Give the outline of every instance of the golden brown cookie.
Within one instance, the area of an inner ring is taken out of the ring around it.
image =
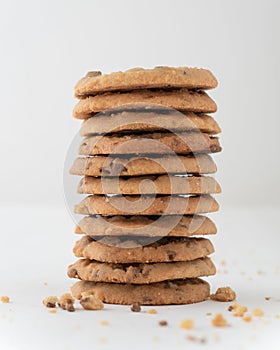
[[[92,294],[97,298],[105,303],[129,305],[137,302],[142,305],[157,305],[180,304],[186,304],[200,302],[209,298],[210,290],[209,284],[205,281],[196,277],[195,279],[187,279],[167,281],[142,285],[107,283],[98,283],[87,281],[80,281],[75,283],[71,288],[72,293],[75,298],[80,299],[83,293]]]
[[[214,212],[218,210],[219,206],[215,199],[211,195],[191,196],[189,197],[164,195],[153,198],[144,195],[140,196],[116,196],[110,197],[102,195],[93,195],[85,198],[79,204],[75,206],[75,213],[79,214],[90,215],[98,214],[103,215],[166,215],[171,214],[175,215],[184,214],[188,215],[192,214],[201,213]]]
[[[78,102],[74,108],[73,113],[74,117],[79,119],[80,118],[84,119],[86,115],[90,116],[91,114],[107,110],[113,108],[130,104],[145,103],[148,105],[155,104],[159,106],[159,109],[162,106],[176,109],[182,111],[187,111],[208,113],[217,112],[217,104],[203,91],[191,91],[186,89],[170,90],[157,90],[153,91],[144,89],[142,90],[137,90],[130,92],[126,92],[104,93],[99,95],[86,97]]]
[[[127,135],[119,135],[119,134],[100,136],[92,136],[84,138],[80,146],[79,151],[79,155],[88,155],[137,154],[135,155],[144,154],[169,154],[176,153],[180,154],[201,153],[211,153],[220,152],[222,148],[221,148],[218,137],[212,137],[205,133],[195,132],[187,132],[178,134],[169,133],[159,133]]]
[[[187,173],[192,174],[208,174],[215,173],[217,169],[216,165],[211,156],[204,154],[198,154],[194,156],[190,155],[182,156],[170,156],[166,155],[161,157],[152,157],[154,158],[137,156],[129,158],[127,157],[122,158],[118,157],[103,156],[83,157],[77,158],[71,168],[70,173],[74,175],[95,176],[110,176],[115,175],[128,176],[151,175],[156,175],[168,173],[171,174],[183,174]]]
[[[81,136],[87,136],[95,134],[100,134],[122,132],[150,132],[170,130],[171,131],[181,131],[199,130],[206,133],[213,134],[217,134],[222,131],[216,121],[211,116],[204,114],[196,114],[192,112],[188,112],[182,113],[174,110],[167,113],[160,112],[126,111],[117,112],[115,111],[107,115],[102,115],[101,113],[85,120],[82,125],[80,131]]]
[[[82,218],[75,230],[75,234],[85,234],[95,236],[103,236],[107,235],[114,236],[147,236],[156,237],[164,235],[169,236],[178,236],[185,237],[197,235],[203,235],[216,234],[217,229],[214,223],[210,218],[201,215],[187,216],[186,215],[180,216],[169,215],[161,217],[135,216],[87,216]],[[164,228],[164,233],[162,228]]]
[[[221,188],[217,181],[213,177],[205,176],[186,176],[150,175],[148,176],[142,176],[125,178],[103,177],[91,177],[87,176],[81,179],[78,188],[78,193],[85,194],[123,194],[127,195],[150,194],[204,194],[219,193],[221,192]]]
[[[141,112],[153,113],[151,112],[158,113],[163,113],[172,112],[184,113],[182,112],[174,110],[176,109],[171,108],[161,105],[150,103],[140,102],[137,102],[133,103],[129,103],[124,105],[114,106],[111,108],[107,109],[103,111],[90,113],[91,114],[83,114],[83,113],[76,116],[74,117],[82,120],[86,120],[92,117],[103,116],[110,116],[116,113],[128,112],[143,113]],[[81,97],[81,99],[85,99],[87,97]],[[197,113],[198,115],[203,113]]]
[[[111,263],[145,263],[160,262],[183,261],[188,261],[204,257],[214,252],[214,248],[211,242],[205,238],[168,237],[161,238],[158,240],[149,244],[149,240],[145,237],[115,237],[105,236],[97,241],[89,236],[84,236],[76,242],[73,251],[76,257]]]
[[[103,75],[100,71],[90,72],[76,84],[75,89],[76,96],[85,95],[93,95],[97,93],[108,91],[112,91],[131,90],[145,88],[178,88],[182,87],[191,89],[195,88],[204,89],[210,89],[215,88],[218,84],[217,80],[209,70],[203,69],[184,67],[156,67],[152,69],[135,68],[122,72],[121,71]]]
[[[164,263],[136,264],[124,264],[102,263],[87,259],[82,259],[77,261],[68,267],[68,276],[71,278],[78,278],[85,281],[119,283],[145,284],[157,282],[174,279],[180,279],[191,278],[214,275],[216,271],[215,267],[211,259],[206,257],[207,258],[200,258],[192,261]]]

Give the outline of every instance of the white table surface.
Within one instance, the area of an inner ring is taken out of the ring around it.
[[[239,303],[248,307],[250,313],[255,307],[261,307],[265,314],[262,318],[254,317],[252,322],[248,323],[239,318],[234,317],[227,309],[230,303],[223,303],[208,301],[193,305],[155,307],[158,313],[154,315],[144,312],[150,307],[143,307],[141,313],[132,313],[127,306],[106,305],[103,311],[86,311],[79,308],[73,314],[59,309],[56,314],[50,314],[42,304],[42,299],[49,295],[59,295],[67,291],[73,282],[68,279],[66,272],[67,265],[75,260],[71,251],[76,238],[73,232],[74,224],[65,208],[43,208],[1,207],[2,217],[0,255],[0,295],[8,295],[12,300],[8,304],[0,303],[0,350],[21,349],[57,349],[61,350],[84,349],[225,349],[280,349],[280,318],[275,317],[280,314],[280,255],[279,208],[222,208],[220,213],[213,215],[220,232],[213,240],[217,252],[212,256],[218,268],[218,274],[214,277],[209,278],[213,292],[218,286],[230,285],[237,293]],[[227,328],[214,328],[211,324],[211,318],[220,311],[230,323]],[[180,329],[179,324],[185,319],[194,319],[195,327],[191,330]],[[205,344],[197,343],[188,339],[188,335],[205,339]],[[158,322],[165,319],[168,323],[168,327],[160,327]],[[102,320],[108,321],[109,325],[105,326],[99,325]],[[264,297],[272,297],[267,302]],[[209,311],[213,316],[206,316]],[[225,260],[226,266],[220,263]]]

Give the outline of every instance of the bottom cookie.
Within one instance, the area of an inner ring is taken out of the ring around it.
[[[198,278],[192,279],[184,279],[153,283],[146,285],[121,284],[107,283],[98,283],[86,281],[80,281],[74,284],[71,288],[72,293],[75,298],[81,299],[83,293],[92,294],[105,303],[116,304],[130,305],[136,302],[140,303],[142,305],[157,305],[180,304],[187,304],[200,302],[205,300],[209,297],[210,291],[210,285],[205,281]]]

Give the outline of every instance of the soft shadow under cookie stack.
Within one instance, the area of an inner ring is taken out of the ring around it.
[[[80,259],[68,267],[68,277],[81,279],[72,286],[72,294],[79,300],[83,293],[92,294],[106,303],[127,304],[139,303],[145,305],[182,304],[198,302],[208,299],[210,292],[209,284],[199,277],[214,275],[216,271],[209,255],[214,252],[214,247],[206,235],[216,234],[216,227],[212,220],[203,214],[218,211],[218,204],[212,195],[222,190],[212,175],[216,172],[216,165],[209,154],[221,151],[217,135],[221,131],[215,120],[207,114],[217,111],[216,103],[203,91],[217,86],[217,80],[207,69],[158,67],[150,70],[136,69],[104,75],[99,72],[91,72],[77,83],[75,90],[76,96],[80,99],[74,109],[74,117],[83,120],[80,132],[84,138],[79,149],[80,157],[76,159],[71,169],[71,174],[83,176],[78,187],[78,192],[87,195],[75,208],[75,213],[84,215],[74,232],[81,236],[74,248],[74,255]]]

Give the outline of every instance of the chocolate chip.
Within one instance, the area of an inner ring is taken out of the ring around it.
[[[71,303],[67,303],[66,306],[65,310],[69,311],[70,312],[74,312],[75,310],[74,305]]]
[[[167,255],[169,260],[172,261],[173,261],[176,256],[176,252],[172,251],[167,251]]]
[[[73,301],[69,299],[70,300],[65,300],[64,303],[58,303],[59,307],[60,307],[64,310],[71,312],[74,312],[75,310],[73,303]]]
[[[62,309],[70,312],[74,312],[75,310],[73,303],[68,303],[68,302],[64,304],[59,304],[59,305]]]
[[[131,307],[131,311],[134,312],[140,312],[141,311],[141,307],[139,303],[137,301],[135,304],[134,302],[132,306]]]
[[[230,312],[234,309],[232,305],[231,304],[228,308],[228,312],[229,310]]]
[[[161,321],[159,321],[159,325],[162,326],[167,326],[168,325],[167,321],[163,320]]]
[[[149,297],[145,296],[143,296],[142,300],[143,298],[143,302],[150,302],[153,300]]]
[[[55,308],[56,306],[56,304],[51,302],[47,302],[46,305],[46,307],[51,308]]]

